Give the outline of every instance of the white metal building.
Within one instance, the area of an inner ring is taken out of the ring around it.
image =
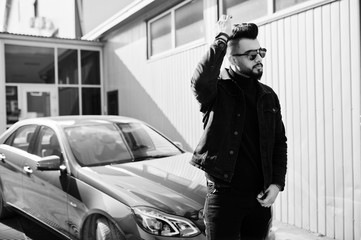
[[[251,21],[260,25],[260,43],[269,50],[265,61],[265,74],[262,81],[273,87],[280,97],[289,142],[289,159],[287,181],[287,188],[282,194],[274,208],[276,218],[290,224],[338,239],[361,239],[361,189],[360,116],[360,0],[258,0],[246,1],[224,0],[205,0],[183,1],[146,0],[136,1],[82,38],[90,40],[99,39],[104,43],[104,92],[118,92],[119,113],[142,119],[150,123],[175,139],[180,140],[189,149],[194,149],[202,131],[201,116],[198,110],[198,106],[190,90],[190,78],[196,65],[214,36],[214,25],[221,13],[231,14],[238,22]]]
[[[290,224],[337,239],[361,239],[361,98],[361,46],[360,0],[242,0],[136,0],[83,37],[83,41],[28,37],[0,33],[0,94],[0,112],[0,126],[2,130],[11,122],[13,111],[5,111],[19,108],[35,98],[42,86],[51,87],[55,97],[55,105],[50,115],[99,113],[124,115],[144,120],[164,132],[174,140],[182,142],[186,149],[191,150],[195,147],[202,132],[202,117],[197,103],[190,89],[190,79],[197,63],[203,55],[214,36],[214,25],[222,13],[231,14],[236,22],[252,21],[260,26],[259,41],[268,51],[264,62],[265,72],[262,80],[276,91],[281,101],[282,111],[288,137],[289,157],[286,187],[274,207],[275,218]],[[20,82],[16,70],[7,69],[8,56],[19,54],[18,45],[29,54],[34,51],[23,46],[38,47],[35,52],[45,53],[46,59],[53,58],[53,75],[39,75],[34,82]],[[17,89],[17,103],[12,105],[14,89]],[[30,111],[31,116],[37,111],[48,111],[44,108]],[[95,65],[99,70],[94,72],[87,71]],[[13,79],[8,77],[9,70],[13,72]],[[62,104],[61,95],[69,104]]]

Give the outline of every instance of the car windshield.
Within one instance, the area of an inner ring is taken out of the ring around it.
[[[83,166],[91,166],[116,164],[133,161],[137,161],[172,156],[182,153],[176,146],[161,135],[146,125],[139,123],[119,123],[115,124],[105,123],[74,126],[65,128],[65,132],[71,148],[74,155],[79,164]]]

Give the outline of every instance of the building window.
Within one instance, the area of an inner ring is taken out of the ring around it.
[[[50,92],[42,91],[38,91],[40,92],[28,92],[26,93],[27,111],[31,113],[35,113],[36,115],[34,116],[42,117],[51,116],[51,105],[50,107],[51,101],[51,96]]]
[[[233,22],[236,23],[248,22],[250,21],[267,15],[268,11],[268,0],[220,0],[220,6],[221,14],[229,15],[233,17]]]
[[[59,97],[59,114],[60,116],[67,115],[77,115],[80,113],[79,100],[79,89],[76,87],[59,87],[59,93],[58,91]]]
[[[12,124],[18,121],[19,120],[20,110],[18,107],[18,91],[17,86],[6,86],[6,107],[7,119],[6,123],[8,124]]]
[[[78,51],[73,49],[65,49],[59,48],[58,51],[58,78],[59,84],[78,84]]]
[[[268,16],[276,12],[310,0],[219,0],[219,15],[232,15],[234,23],[251,22],[257,19]],[[326,0],[316,0],[313,2],[321,2]]]
[[[163,52],[172,48],[171,27],[171,14],[168,14],[151,23],[150,24],[150,31],[151,51],[151,55],[154,55]]]
[[[149,21],[148,24],[148,36],[149,56],[153,56],[158,54],[195,41],[200,39],[204,39],[204,27],[203,4],[203,0],[195,0],[191,1],[187,1],[169,10],[158,17]]]
[[[39,47],[29,46],[23,46],[17,45],[5,44],[5,61],[6,83],[34,83],[55,84],[54,48]]]
[[[279,11],[292,6],[300,3],[308,1],[309,0],[275,0],[275,7],[275,11]]]
[[[107,94],[107,101],[108,105],[107,114],[110,115],[119,115],[119,111],[118,96],[118,90],[114,90],[116,91],[109,91]]]
[[[3,45],[5,49],[6,117],[6,122],[8,126],[23,118],[45,116],[81,115],[98,114],[102,114],[101,95],[101,70],[100,63],[101,51],[97,49],[84,49],[74,46],[64,47],[65,43],[58,47],[50,47],[8,44]]]
[[[190,2],[175,10],[175,39],[176,47],[183,45],[201,38],[205,35],[204,33],[203,10],[203,1],[194,1]]]
[[[86,84],[99,85],[100,83],[100,55],[99,51],[95,51],[81,50],[81,70],[82,84]]]
[[[101,106],[101,95],[100,88],[82,88],[82,114],[85,115],[96,115],[101,114],[101,110],[100,112]]]

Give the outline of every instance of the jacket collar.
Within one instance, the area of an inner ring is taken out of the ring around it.
[[[231,82],[234,84],[236,84],[229,73],[229,69],[227,68],[226,68],[222,70],[220,74],[220,80],[223,81],[227,81],[227,83]],[[258,89],[259,90],[258,92],[259,96],[262,96],[264,94],[270,94],[271,92],[266,85],[262,83],[259,81],[257,81]],[[229,92],[230,93],[233,95],[236,94],[231,89],[227,89]],[[243,75],[244,77],[249,78],[248,76],[244,75]],[[237,87],[236,89],[238,89]]]

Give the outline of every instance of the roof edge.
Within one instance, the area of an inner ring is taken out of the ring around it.
[[[39,42],[39,41],[43,42],[56,43],[63,43],[65,42],[70,44],[81,45],[85,45],[98,46],[103,47],[104,43],[100,41],[94,41],[78,39],[67,38],[51,37],[46,36],[30,35],[14,33],[6,32],[0,32],[0,40],[10,40],[31,41],[35,41]]]
[[[97,39],[103,35],[103,34],[119,24],[124,21],[131,16],[144,8],[156,0],[138,0],[133,2],[124,8],[104,22],[92,30],[90,31],[82,37],[80,38],[83,40],[93,41]]]

